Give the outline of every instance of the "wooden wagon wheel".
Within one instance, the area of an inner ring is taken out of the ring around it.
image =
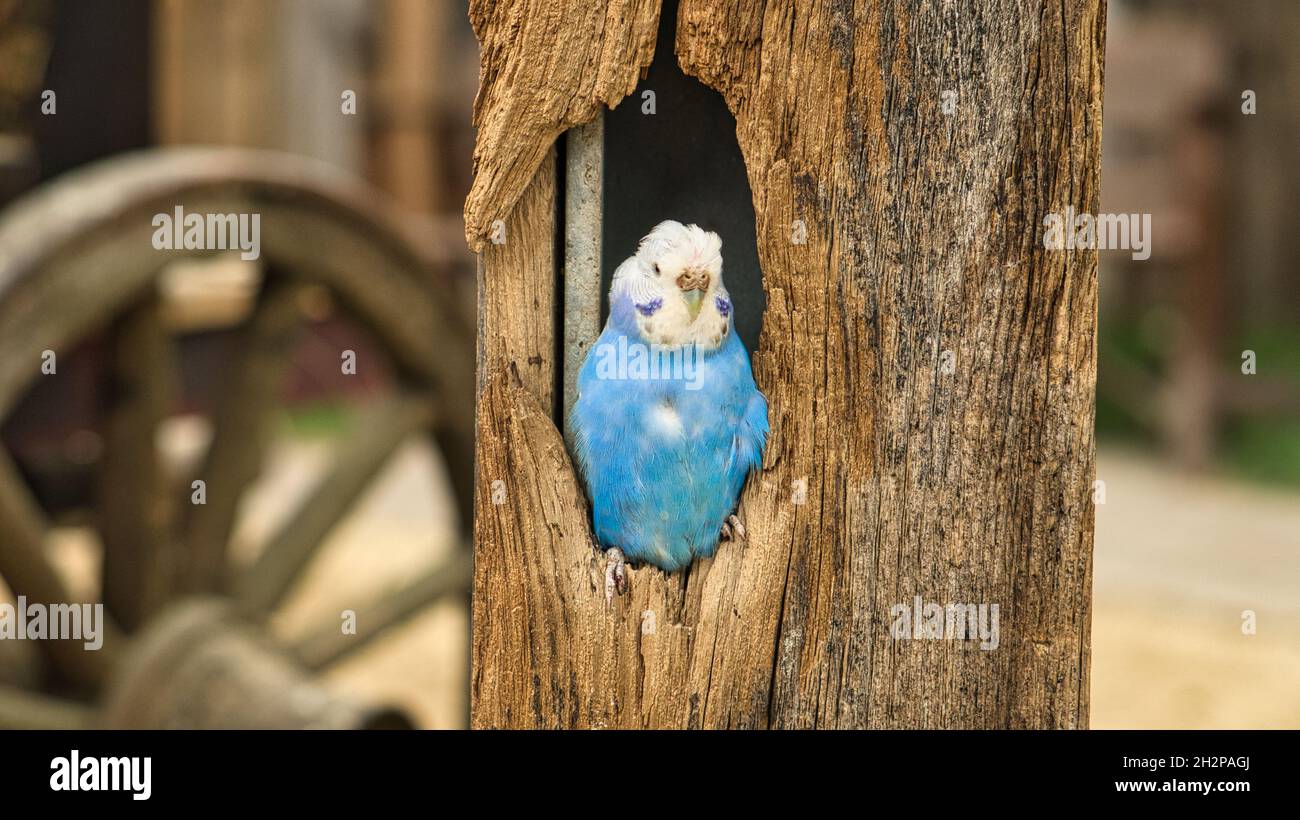
[[[0,688],[0,726],[143,725],[355,726],[385,723],[383,718],[325,694],[313,674],[448,593],[467,594],[470,555],[467,547],[393,595],[358,610],[359,634],[341,641],[336,620],[296,646],[276,647],[259,627],[285,596],[322,542],[404,439],[427,432],[440,451],[452,478],[463,533],[468,530],[472,500],[473,332],[450,305],[429,254],[370,191],[327,167],[299,158],[235,149],[174,149],[121,157],[69,175],[14,203],[0,218],[0,420],[6,420],[41,373],[43,351],[64,352],[93,332],[106,334],[110,396],[91,519],[103,543],[102,597],[108,621],[102,650],[86,651],[80,641],[38,641],[56,683],[33,689]],[[302,323],[300,291],[321,287],[384,347],[395,374],[393,394],[343,442],[323,480],[266,544],[252,564],[237,571],[227,551],[242,493],[259,471],[270,433],[267,423],[290,343]],[[207,503],[189,506],[190,484],[179,486],[161,470],[155,432],[174,402],[178,355],[163,313],[157,287],[164,266],[182,256],[210,255],[212,251],[155,251],[153,217],[181,206],[186,213],[259,214],[263,276],[251,315],[240,326],[212,419],[213,435],[201,468]],[[75,601],[46,554],[48,518],[9,452],[0,446],[0,576],[15,594],[44,605]]]

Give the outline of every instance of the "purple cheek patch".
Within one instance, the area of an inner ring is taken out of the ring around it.
[[[715,305],[719,314],[723,317],[729,316],[732,308],[731,302],[727,299],[722,297],[715,297]]]
[[[651,316],[662,307],[663,299],[658,297],[646,303],[637,303],[633,306],[644,316]]]

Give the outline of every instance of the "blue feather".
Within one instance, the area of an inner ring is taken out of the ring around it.
[[[754,382],[747,350],[732,330],[718,348],[697,354],[695,373],[684,367],[665,378],[611,377],[607,366],[602,370],[601,357],[649,344],[638,333],[635,312],[645,313],[644,307],[623,298],[612,303],[610,319],[580,370],[570,443],[592,505],[595,535],[603,548],[619,547],[629,560],[647,562],[668,571],[681,570],[697,557],[712,556],[718,545],[721,527],[735,509],[748,474],[760,466],[768,432],[767,403]]]

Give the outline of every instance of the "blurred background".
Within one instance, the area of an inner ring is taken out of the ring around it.
[[[1300,209],[1300,3],[1293,0],[1111,0],[1108,29],[1101,211],[1152,214],[1152,256],[1135,262],[1127,251],[1101,252],[1097,516],[1091,721],[1096,728],[1300,727],[1300,233],[1288,223]],[[270,148],[319,159],[362,178],[391,197],[435,268],[438,293],[473,316],[473,259],[465,249],[459,213],[469,185],[477,50],[463,3],[450,0],[127,0],[109,3],[0,0],[0,206],[73,168],[136,149],[191,144]],[[353,600],[395,587],[456,546],[457,516],[437,449],[415,440],[394,457],[327,544],[269,628],[289,642]],[[338,378],[337,349],[375,344],[322,300],[315,307],[307,338],[294,348],[278,435],[259,480],[243,504],[236,546],[256,544],[318,480],[332,446],[358,424],[356,411],[386,380]],[[50,549],[78,588],[94,595],[99,562],[95,530],[80,516],[98,451],[96,380],[104,365],[88,344],[63,395],[30,395],[0,430],[57,529]],[[399,704],[423,727],[462,727],[466,721],[467,612],[463,598],[438,603],[329,671],[327,685],[359,698]],[[197,285],[188,312],[187,400],[201,408],[213,388],[202,376],[220,362],[221,327],[240,315],[212,307],[230,293]],[[181,413],[169,422],[164,446],[178,462],[207,445],[203,413]],[[57,116],[40,115],[40,90],[57,89]],[[340,92],[356,90],[356,116],[340,116]],[[211,269],[200,280],[240,282],[237,270],[215,277]],[[1256,114],[1242,112],[1246,90],[1253,91]],[[5,682],[6,650],[0,643],[0,683]]]
[[[1101,211],[1152,214],[1151,257],[1136,262],[1127,251],[1101,251],[1097,425],[1099,490],[1094,575],[1092,714],[1094,728],[1300,727],[1300,234],[1290,222],[1300,205],[1300,4],[1289,0],[1111,0],[1108,24],[1104,109]],[[1256,114],[1243,113],[1245,91],[1254,92]],[[1242,633],[1250,617],[1254,612],[1255,634]]]
[[[430,271],[426,288],[474,324],[474,259],[466,247],[460,214],[471,173],[471,105],[477,85],[477,48],[464,3],[441,0],[117,0],[111,3],[40,0],[0,0],[0,206],[72,170],[146,148],[205,144],[270,149],[313,158],[364,180],[382,192]],[[304,332],[293,345],[277,402],[278,419],[257,480],[243,495],[231,547],[235,563],[248,567],[259,548],[322,481],[339,446],[365,428],[365,413],[393,386],[387,350],[318,288],[302,294]],[[274,637],[290,644],[338,626],[341,611],[384,598],[458,548],[465,521],[456,508],[440,452],[425,439],[414,437],[393,454],[322,545],[304,575],[267,625]],[[0,434],[52,524],[48,550],[77,593],[97,598],[102,570],[100,534],[85,512],[96,503],[94,476],[104,451],[106,343],[95,333],[59,362],[59,380],[39,380],[7,419],[0,410]],[[179,475],[207,448],[236,329],[248,323],[260,265],[224,254],[207,264],[172,265],[169,328],[181,336],[182,397],[158,433],[162,458]],[[422,727],[465,727],[468,713],[468,609],[465,595],[449,595],[401,622],[380,640],[334,665],[325,674],[327,687],[359,702],[396,705]],[[5,640],[0,643],[0,683],[55,688],[36,668],[28,646]],[[366,366],[342,375],[339,350],[353,350]],[[56,114],[42,115],[40,92],[55,89]],[[343,91],[355,92],[355,114],[343,114]]]

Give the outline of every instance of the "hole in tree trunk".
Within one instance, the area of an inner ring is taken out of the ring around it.
[[[639,242],[653,226],[666,219],[698,224],[722,237],[723,278],[736,307],[735,328],[751,353],[757,347],[765,301],[758,259],[752,194],[735,132],[736,122],[720,94],[680,71],[674,50],[678,0],[664,0],[653,63],[634,93],[605,115],[601,324],[608,315],[607,296],[613,272],[621,262],[634,253]],[[654,92],[654,114],[647,113],[646,91]]]

